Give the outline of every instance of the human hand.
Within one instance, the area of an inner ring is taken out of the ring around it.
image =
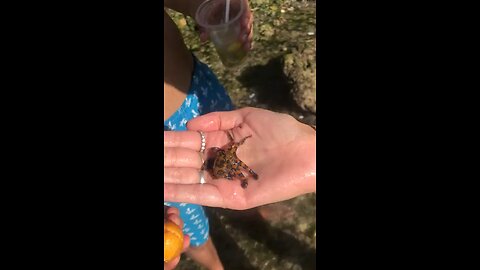
[[[164,218],[165,223],[167,220],[173,222],[181,228],[183,228],[183,222],[180,217],[179,214],[179,210],[176,208],[172,207],[168,207],[167,211]],[[164,263],[164,270],[171,270],[175,268],[179,262],[180,260],[180,256],[178,256],[178,257],[172,260],[167,263]],[[188,235],[184,235],[183,252],[187,249],[190,243],[190,239]]]
[[[220,207],[240,210],[285,200],[307,193],[316,191],[316,132],[310,127],[299,122],[289,115],[253,108],[245,108],[229,112],[216,112],[198,117],[188,122],[187,126],[190,131],[178,132],[164,131],[166,148],[178,149],[175,155],[164,156],[166,166],[164,174],[164,201],[191,203],[214,207]],[[230,141],[225,130],[232,130],[236,142],[247,136],[252,135],[243,145],[238,148],[237,156],[259,175],[259,180],[253,180],[249,177],[247,189],[242,188],[239,180],[213,179],[209,174],[205,172],[206,184],[199,184],[199,170],[202,163],[199,156],[200,142],[200,136],[196,131],[200,130],[204,132],[206,139],[206,148],[221,147],[225,145]]]
[[[251,10],[249,6],[248,0],[243,0],[244,6],[245,8],[241,20],[240,40],[245,51],[249,51],[252,49],[253,31],[253,15]],[[201,42],[206,42],[209,38],[208,34],[204,28],[198,25],[200,36]]]

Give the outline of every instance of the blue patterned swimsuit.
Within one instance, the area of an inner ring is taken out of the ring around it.
[[[220,83],[209,67],[194,57],[194,68],[191,82],[191,86],[183,103],[177,111],[169,118],[164,123],[164,130],[181,131],[186,129],[186,123],[197,116],[216,111],[226,111],[234,109],[232,103],[224,88]],[[180,216],[184,223],[183,232],[190,236],[190,245],[195,247],[202,245],[208,240],[209,230],[208,220],[202,206],[198,205],[183,203],[164,202],[164,205],[171,206],[178,208],[180,212]]]

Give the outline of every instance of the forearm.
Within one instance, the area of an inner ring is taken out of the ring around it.
[[[200,4],[201,4],[206,0],[164,0],[164,7],[166,7],[174,10],[184,14],[188,16],[194,17],[196,11]]]

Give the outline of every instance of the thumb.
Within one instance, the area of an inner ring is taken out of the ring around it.
[[[232,129],[242,123],[248,108],[238,110],[225,112],[215,112],[194,118],[187,123],[187,129],[195,131],[201,130],[206,132],[211,131],[228,130]]]
[[[196,29],[199,34],[200,40],[202,43],[206,42],[209,38],[207,31],[202,27],[198,24],[196,24]]]

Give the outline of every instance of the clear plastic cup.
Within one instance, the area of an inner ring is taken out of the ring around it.
[[[199,6],[196,12],[196,20],[198,24],[206,30],[217,51],[224,66],[231,67],[241,64],[247,55],[247,51],[243,48],[240,34],[241,34],[241,19],[245,9],[244,0],[229,0],[229,10],[228,23],[226,20],[226,9],[227,0],[207,0]]]

